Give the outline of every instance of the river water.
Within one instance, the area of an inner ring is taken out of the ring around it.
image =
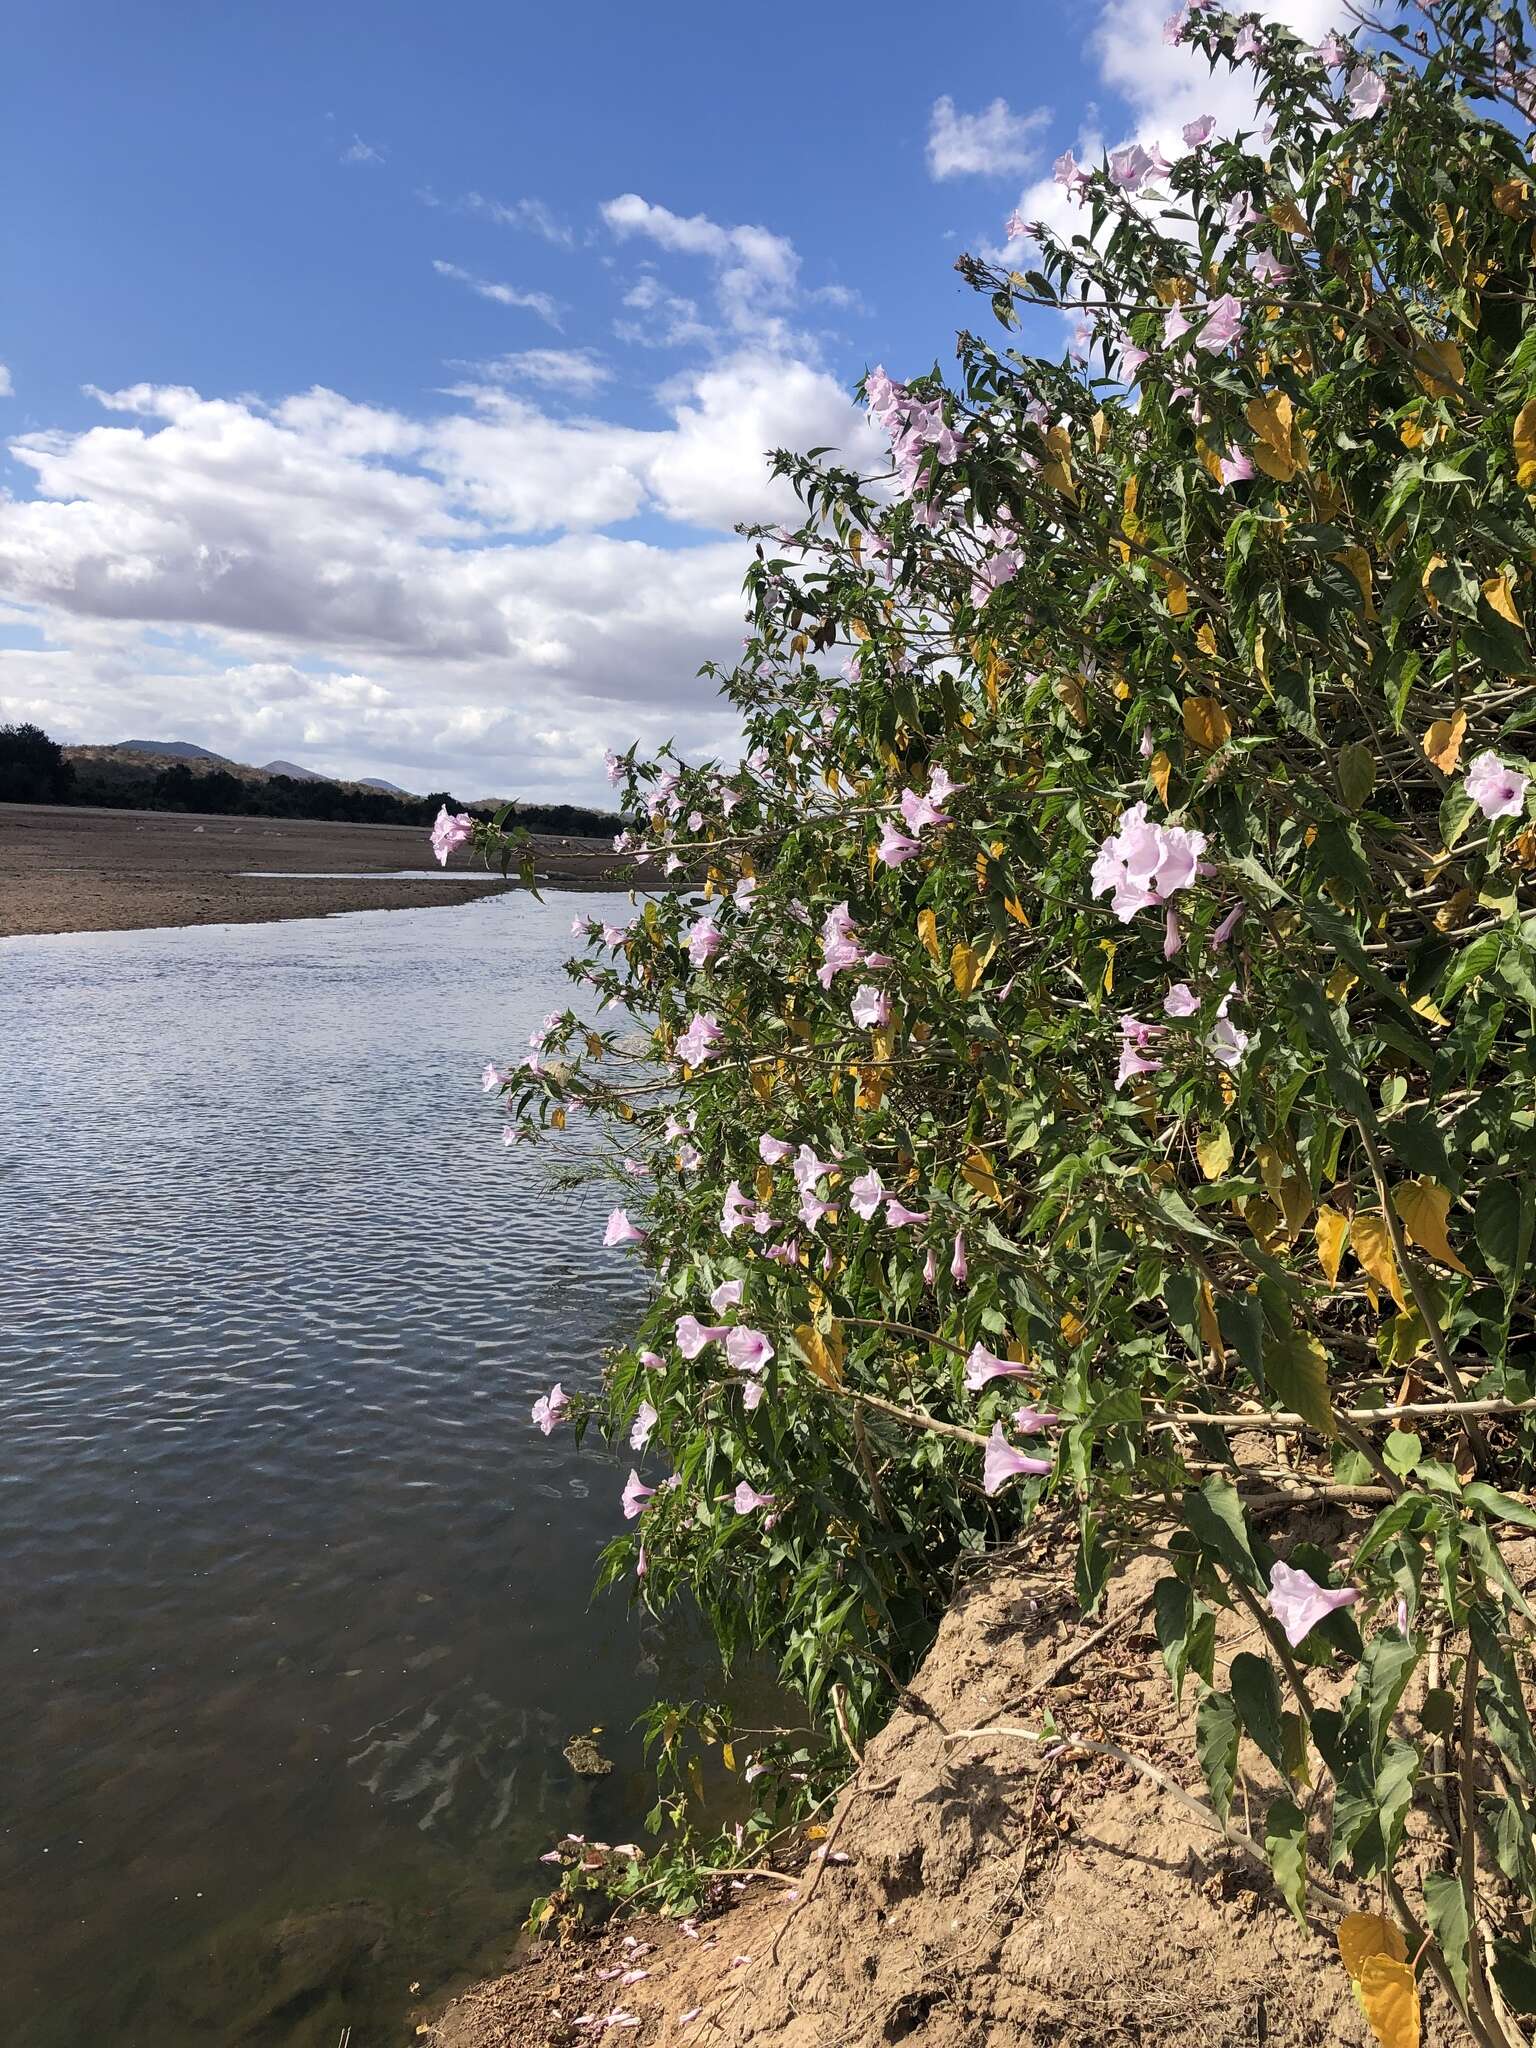
[[[652,1796],[631,1722],[656,1692],[694,1692],[708,1658],[684,1625],[660,1631],[615,1595],[589,1599],[598,1548],[619,1527],[623,1467],[591,1436],[584,1451],[529,1426],[530,1401],[553,1380],[590,1388],[640,1297],[635,1268],[599,1245],[611,1190],[553,1190],[542,1158],[500,1144],[498,1108],[478,1087],[484,1059],[518,1057],[541,1015],[566,1003],[571,898],[511,895],[464,905],[275,924],[0,941],[0,1945],[5,2039],[28,2048],[254,2042],[313,2048],[409,2041],[417,2008],[457,1972],[496,1966],[542,1877],[537,1857],[567,1827],[617,1841],[636,1833]],[[596,1725],[615,1771],[578,1779],[561,1745]],[[581,898],[594,916],[628,915],[622,899]]]

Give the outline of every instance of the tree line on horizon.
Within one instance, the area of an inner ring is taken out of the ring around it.
[[[120,758],[71,760],[62,746],[34,723],[0,724],[0,802],[67,805],[429,827],[442,806],[490,820],[496,807],[463,803],[443,789],[418,797],[324,779],[308,780],[277,773],[248,780],[219,767],[200,772],[177,760],[160,765]],[[557,803],[518,805],[515,822],[528,829],[582,836],[609,837],[621,827],[618,816],[581,806]]]

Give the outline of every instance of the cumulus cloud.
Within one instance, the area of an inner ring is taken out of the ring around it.
[[[734,725],[695,670],[729,650],[739,636],[745,545],[723,531],[738,519],[793,517],[791,494],[766,476],[762,456],[774,444],[834,443],[859,460],[866,426],[834,379],[809,365],[748,349],[667,386],[656,426],[553,416],[503,384],[471,387],[464,402],[417,416],[316,388],[268,405],[145,383],[95,394],[105,417],[82,431],[19,434],[9,452],[34,478],[31,499],[0,497],[0,587],[43,644],[0,649],[0,716],[31,716],[68,738],[100,738],[133,728],[190,737],[244,759],[293,754],[412,785],[451,783],[462,792],[602,796],[602,747],[676,734],[693,751],[730,749]],[[674,546],[622,530],[640,516],[677,527]],[[578,352],[527,351],[559,380]]]
[[[804,345],[805,338],[792,333],[783,316],[797,294],[800,260],[791,240],[757,225],[725,226],[702,214],[681,216],[632,192],[604,203],[600,211],[607,226],[619,239],[644,238],[673,253],[707,259],[713,266],[716,301],[727,327],[737,336],[757,344],[785,349]]]
[[[525,291],[501,282],[484,279],[460,266],[441,259],[434,259],[433,268],[437,274],[464,285],[479,296],[505,306],[530,310],[558,332],[562,326],[562,308],[552,296],[541,291]]]
[[[944,94],[933,103],[927,146],[929,174],[938,181],[965,175],[994,176],[1019,175],[1033,168],[1040,158],[1040,134],[1051,118],[1049,110],[1041,107],[1023,114],[1013,112],[1001,96],[977,113],[959,113],[952,99]]]
[[[509,353],[488,361],[465,366],[492,383],[524,382],[546,389],[576,394],[588,394],[610,381],[613,373],[610,367],[588,349],[537,348]]]
[[[4,363],[0,361],[0,398],[14,395],[14,387],[10,370]]]

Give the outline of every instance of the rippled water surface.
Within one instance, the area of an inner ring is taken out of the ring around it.
[[[0,1929],[6,2041],[33,2048],[252,2041],[332,2048],[348,2023],[355,2048],[411,2039],[412,1984],[428,1996],[457,1969],[497,1963],[541,1875],[536,1857],[563,1828],[624,1840],[649,1804],[632,1718],[659,1687],[689,1691],[703,1651],[588,1595],[597,1548],[617,1526],[621,1475],[601,1448],[530,1429],[529,1402],[553,1379],[590,1386],[639,1293],[624,1256],[599,1250],[604,1191],[551,1192],[542,1162],[499,1143],[497,1110],[477,1086],[482,1060],[518,1054],[542,1013],[565,1001],[570,902],[515,895],[466,905],[267,925],[22,939],[0,943]],[[597,1724],[618,1767],[609,1778],[577,1780],[559,1752],[571,1733]]]

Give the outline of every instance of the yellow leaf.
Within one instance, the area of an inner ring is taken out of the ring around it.
[[[979,893],[985,891],[988,867],[988,858],[985,852],[979,851],[976,856],[975,865],[976,886]]]
[[[1000,1204],[1002,1200],[1001,1191],[988,1155],[978,1148],[969,1153],[962,1165],[962,1176],[972,1189],[993,1203]]]
[[[1286,199],[1269,208],[1269,218],[1287,234],[1304,237],[1308,232],[1306,220],[1294,200]]]
[[[1340,551],[1332,558],[1348,569],[1361,591],[1365,617],[1370,621],[1376,618],[1370,557],[1364,547],[1352,546]]]
[[[1231,736],[1231,720],[1219,701],[1213,698],[1192,697],[1184,700],[1182,709],[1185,733],[1194,744],[1206,751],[1211,751],[1225,744]]]
[[[951,951],[950,972],[957,991],[963,998],[973,992],[979,980],[981,971],[981,961],[975,950],[963,943],[957,942]]]
[[[1075,504],[1077,497],[1077,490],[1071,467],[1071,444],[1067,429],[1059,423],[1046,432],[1045,440],[1050,459],[1042,464],[1040,473],[1051,486]]]
[[[733,1744],[729,1741],[722,1743],[721,1754],[722,1763],[727,1770],[735,1772],[737,1765]]]
[[[1127,478],[1123,492],[1122,529],[1129,538],[1136,539],[1140,532],[1140,524],[1136,517],[1136,509],[1139,491],[1138,478],[1133,474]]]
[[[1384,1217],[1375,1213],[1363,1214],[1356,1212],[1350,1228],[1350,1246],[1356,1258],[1372,1282],[1389,1293],[1400,1309],[1408,1307],[1403,1280],[1397,1266],[1387,1224]]]
[[[936,930],[936,920],[934,912],[930,909],[925,909],[919,912],[916,923],[917,932],[920,942],[936,963],[940,962],[941,956]]]
[[[1393,1192],[1393,1203],[1409,1240],[1436,1260],[1464,1274],[1470,1271],[1450,1247],[1446,1223],[1451,1198],[1448,1190],[1428,1176],[1400,1184]]]
[[[1325,991],[1330,1001],[1337,1003],[1343,1001],[1358,982],[1358,976],[1342,963],[1334,968],[1325,985]]]
[[[774,1189],[773,1173],[765,1162],[757,1167],[754,1178],[754,1184],[760,1202],[767,1204],[772,1200]]]
[[[843,1383],[844,1343],[840,1324],[833,1320],[825,1334],[814,1323],[795,1327],[795,1336],[813,1375],[824,1384],[835,1388]]]
[[[1206,1346],[1220,1357],[1223,1351],[1223,1343],[1210,1283],[1202,1278],[1198,1305],[1199,1325],[1202,1339]]]
[[[1517,219],[1521,217],[1529,190],[1523,180],[1511,179],[1496,184],[1492,189],[1491,196],[1495,209],[1507,217]]]
[[[1224,484],[1223,456],[1220,449],[1212,446],[1203,436],[1197,434],[1195,444],[1197,454],[1203,466],[1219,486]]]
[[[1117,951],[1117,942],[1102,939],[1098,944],[1105,955],[1105,964],[1100,992],[1106,994],[1112,993],[1113,983],[1114,964]]]
[[[1336,1285],[1343,1254],[1349,1233],[1349,1218],[1326,1204],[1318,1208],[1314,1229],[1320,1263],[1331,1288]]]
[[[1431,611],[1438,612],[1440,608],[1438,599],[1432,587],[1432,580],[1435,573],[1449,567],[1445,557],[1435,554],[1427,563],[1421,578],[1421,589],[1427,604]]]
[[[848,541],[851,554],[856,566],[862,566],[863,537],[859,530],[855,529],[849,533]]]
[[[1180,617],[1187,613],[1189,607],[1187,582],[1175,572],[1167,577],[1165,596],[1168,609],[1171,616]]]
[[[1081,728],[1085,728],[1089,722],[1083,678],[1079,675],[1074,674],[1057,678],[1053,686],[1054,693],[1067,709],[1076,724]]]
[[[1422,388],[1432,396],[1448,396],[1465,381],[1465,371],[1460,353],[1454,341],[1422,342],[1416,352],[1414,373]]]
[[[1219,1180],[1227,1171],[1233,1160],[1233,1146],[1230,1134],[1225,1125],[1220,1125],[1211,1131],[1203,1134],[1196,1140],[1196,1152],[1201,1171],[1207,1181]]]
[[[1287,1230],[1293,1236],[1303,1228],[1313,1207],[1310,1186],[1288,1141],[1280,1145],[1265,1143],[1257,1147],[1257,1158],[1268,1195],[1280,1210]]]
[[[829,1831],[827,1826],[822,1824],[812,1824],[804,1829],[805,1838],[809,1840],[820,1840],[826,1837]]]
[[[1009,896],[1004,899],[1004,908],[1007,915],[1015,921],[1027,927],[1029,923],[1029,919],[1022,906],[1015,897]]]
[[[1102,408],[1097,410],[1092,417],[1090,424],[1092,443],[1096,453],[1102,452],[1107,432],[1107,416]]]
[[[1290,399],[1282,393],[1272,393],[1252,399],[1245,409],[1245,417],[1257,437],[1253,450],[1254,458],[1265,473],[1279,481],[1289,481],[1294,477],[1297,466],[1293,445],[1293,409]]]
[[[751,1081],[753,1092],[759,1102],[765,1104],[769,1101],[774,1084],[773,1072],[766,1068],[757,1068],[752,1072]]]
[[[1450,720],[1441,719],[1433,722],[1424,736],[1421,747],[1425,756],[1443,775],[1451,775],[1456,767],[1467,726],[1465,711],[1458,710]]]
[[[1169,780],[1171,772],[1171,760],[1165,752],[1160,750],[1151,757],[1148,768],[1148,775],[1161,801],[1166,805]]]
[[[1351,1977],[1357,1980],[1365,1963],[1373,1956],[1382,1955],[1399,1962],[1407,1962],[1406,1940],[1395,1922],[1379,1915],[1364,1913],[1350,1913],[1340,1923],[1336,1936],[1342,1959]]]
[[[835,766],[829,766],[826,770],[823,778],[825,786],[833,794],[839,793],[840,787],[840,779],[839,772]]]
[[[1517,481],[1521,489],[1530,489],[1536,482],[1536,397],[1532,397],[1521,409],[1514,422],[1512,433],[1512,444],[1517,463]]]
[[[1509,574],[1506,570],[1498,576],[1484,581],[1481,587],[1483,597],[1492,610],[1516,627],[1523,630],[1523,622],[1514,604],[1513,583]]]
[[[1208,622],[1201,625],[1196,634],[1196,642],[1202,652],[1213,658],[1217,653],[1217,643],[1214,630]]]
[[[1420,2048],[1420,2003],[1416,1980],[1408,1963],[1380,1953],[1366,1959],[1357,1981],[1360,2000],[1374,2035],[1383,2048]]]
[[[1067,1345],[1075,1346],[1086,1333],[1087,1323],[1072,1311],[1067,1310],[1060,1319],[1060,1328],[1062,1336]]]

